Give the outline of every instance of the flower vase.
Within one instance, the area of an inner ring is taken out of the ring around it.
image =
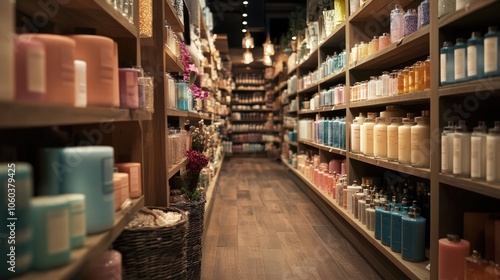
[[[192,193],[196,191],[200,175],[200,172],[192,171],[188,171],[187,176],[187,182],[189,191]]]

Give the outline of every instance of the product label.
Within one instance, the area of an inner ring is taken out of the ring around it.
[[[442,172],[451,170],[450,169],[449,164],[449,154],[448,156],[449,148],[448,138],[446,135],[442,135],[444,136],[441,136],[441,166]]]
[[[26,68],[27,66],[27,90],[32,93],[42,94],[46,93],[46,68],[45,70],[46,61],[45,54],[43,50],[31,48],[27,50]]]
[[[489,73],[498,71],[498,37],[492,37],[488,38],[484,38],[484,65],[485,73]]]
[[[47,219],[46,229],[47,241],[47,254],[52,255],[60,253],[69,250],[70,246],[69,239],[70,241],[69,224],[69,213],[68,209],[63,209],[65,210],[53,211],[48,212],[46,217]]]
[[[486,177],[487,181],[495,181],[497,177],[496,170],[496,147],[495,143],[496,141],[495,137],[487,136],[486,145],[487,164],[486,165]]]
[[[466,52],[465,48],[454,49],[454,63],[455,61],[454,68],[454,72],[455,78],[456,80],[460,79],[464,79],[466,76],[466,67],[465,69],[466,63]]]
[[[72,216],[72,233],[71,233],[73,237],[84,236],[86,233],[86,228],[85,217],[84,212],[79,212],[77,213],[73,213]]]
[[[358,126],[352,126],[352,146],[351,150],[354,152],[359,152],[360,150],[360,127]]]
[[[131,168],[130,169],[130,188],[131,192],[135,193],[140,191],[139,186],[139,168],[137,167],[133,167]]]
[[[471,140],[471,177],[474,178],[479,178],[481,175],[481,138],[479,137],[472,137]]]
[[[446,55],[447,54],[443,53],[441,54],[440,55],[440,78],[441,82],[446,82]]]
[[[470,77],[476,76],[477,74],[477,50],[476,46],[469,46],[467,49],[467,75]]]
[[[366,128],[366,136],[365,153],[368,154],[372,154],[373,152],[373,126],[371,126]]]
[[[453,140],[453,174],[457,174],[458,175],[462,174],[462,139],[459,137],[454,137]]]
[[[114,50],[106,47],[102,47],[100,50],[100,73],[101,79],[106,80],[112,80],[113,78],[114,55]]]

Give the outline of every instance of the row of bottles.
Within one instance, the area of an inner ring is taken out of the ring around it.
[[[297,142],[297,134],[296,130],[289,130],[287,134],[285,134],[285,138],[287,138],[287,141],[292,142]]]
[[[235,103],[241,103],[243,104],[248,103],[265,102],[265,94],[261,92],[255,92],[257,93],[249,94],[234,94],[232,98],[232,101]]]
[[[410,164],[415,167],[429,167],[430,163],[430,122],[429,111],[422,111],[421,116],[417,117],[409,113],[406,118],[402,118],[404,111],[395,107],[389,106],[387,110],[381,113],[381,117],[377,117],[377,113],[368,113],[367,119],[361,114],[353,120],[351,127],[351,152],[358,153],[371,157],[397,162],[401,164]]]
[[[299,133],[298,137],[301,139],[314,142],[315,143],[332,147],[345,150],[346,148],[346,125],[345,127],[346,121],[345,117],[327,118],[320,118],[318,115],[316,120],[308,119],[299,120]]]
[[[319,78],[317,79],[321,80],[335,73],[337,73],[345,69],[346,63],[346,52],[344,49],[339,55],[335,51],[333,55],[327,55],[327,56],[326,60],[322,63],[321,64],[319,68],[321,73]]]
[[[490,26],[483,39],[480,32],[473,32],[471,37],[467,41],[462,38],[458,38],[455,45],[448,41],[444,42],[440,52],[440,77],[441,85],[445,85],[473,80],[479,79],[485,77],[500,76],[500,63],[499,50],[500,46],[498,43],[500,37],[500,33],[496,26]]]
[[[253,121],[251,120],[259,121],[266,120],[267,113],[257,113],[255,112],[249,113],[233,112],[231,115],[231,119],[237,121]]]
[[[266,105],[254,104],[256,105],[232,105],[231,108],[233,110],[264,110],[268,109]]]
[[[390,15],[390,24],[391,42],[394,43],[399,41],[405,36],[407,36],[416,31],[424,26],[430,24],[429,4],[430,6],[429,0],[425,0],[421,2],[418,8],[418,12],[414,9],[408,9],[406,13],[404,11],[401,5],[396,4]]]
[[[350,97],[352,102],[374,99],[378,98],[422,91],[430,89],[430,57],[426,61],[418,61],[411,66],[405,67],[404,69],[394,70],[390,73],[388,71],[384,71],[379,77],[375,76],[371,76],[369,81],[357,82],[350,89]]]
[[[318,93],[314,94],[310,100],[306,98],[302,101],[301,106],[302,104],[301,110],[314,110],[330,106],[342,105],[345,104],[345,85],[339,84],[327,90],[325,89]]]
[[[262,85],[265,81],[264,76],[260,74],[256,74],[254,73],[252,74],[240,74],[234,77],[235,82],[238,84],[249,84]]]
[[[356,44],[351,48],[350,57],[350,64],[352,65],[373,54],[378,51],[383,49],[391,44],[391,39],[389,33],[383,33],[380,37],[375,36],[368,44],[363,41],[359,42],[361,43]]]
[[[232,141],[223,141],[222,144],[222,148],[224,153],[227,154],[231,154],[232,152]]]
[[[263,141],[263,134],[261,133],[248,133],[246,134],[236,134],[232,136],[232,141],[235,142],[259,142]]]
[[[256,131],[266,131],[266,128],[264,124],[232,124],[231,129],[232,127],[232,131],[237,132]]]
[[[486,180],[487,182],[500,183],[500,121],[496,121],[493,127],[489,129],[484,121],[480,121],[471,134],[468,129],[465,121],[460,121],[457,127],[453,122],[449,122],[447,126],[443,128],[441,139],[441,169],[443,173],[460,177],[471,178],[474,180]]]
[[[232,151],[233,153],[246,152],[259,152],[264,151],[264,145],[262,144],[253,144],[245,143],[243,144],[233,144],[232,147]]]
[[[165,45],[172,53],[174,57],[180,57],[181,55],[181,41],[177,36],[176,32],[172,29],[170,25],[166,24],[165,41]]]
[[[438,3],[438,17],[440,18],[452,12],[457,11],[464,8],[468,5],[478,0],[439,0]]]
[[[299,155],[292,155],[292,166],[296,167],[299,172],[303,173],[306,178],[310,181],[323,190],[331,189],[335,182],[346,176],[346,163],[345,159],[331,159],[328,163],[324,162],[322,163],[319,155],[315,155],[309,156],[302,151]]]
[[[297,118],[295,117],[284,116],[283,121],[284,126],[288,128],[296,128],[297,126]]]

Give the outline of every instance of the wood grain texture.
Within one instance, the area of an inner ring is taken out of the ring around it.
[[[322,212],[309,199],[291,179],[283,166],[266,158],[226,158],[220,174],[218,192],[214,194],[214,207],[210,220],[206,222],[206,233],[203,245],[202,279],[264,279],[277,280],[302,279],[381,279],[372,268]]]

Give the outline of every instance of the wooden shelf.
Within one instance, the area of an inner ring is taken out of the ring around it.
[[[134,110],[115,108],[94,107],[80,108],[58,105],[21,103],[15,102],[6,102],[0,101],[0,128],[10,128],[33,127],[45,126],[64,125],[86,124],[91,123],[104,123],[126,121],[152,120],[152,114],[141,110]]]
[[[318,84],[312,84],[314,85],[310,85],[310,86],[300,90],[299,91],[298,89],[296,94],[302,94],[318,92]]]
[[[416,92],[394,96],[383,97],[375,99],[353,102],[350,103],[350,108],[368,107],[375,106],[384,106],[394,104],[411,104],[430,103],[430,91],[424,91],[422,92]]]
[[[185,111],[172,108],[167,108],[166,111],[167,117],[187,117],[188,115],[188,111]]]
[[[333,83],[334,82],[343,78],[345,80],[346,73],[345,69],[342,69],[341,71],[331,74],[326,77],[323,78],[319,83],[320,85],[329,84]]]
[[[166,65],[165,63],[166,71],[169,72],[176,72],[181,73],[179,72],[184,72],[184,68],[181,62],[180,61],[174,54],[170,49],[169,47],[165,45],[164,50],[165,48]]]
[[[299,139],[298,142],[301,143],[314,147],[318,148],[318,149],[326,151],[332,153],[346,156],[346,151],[341,149],[336,148],[325,145],[319,144],[309,141],[301,139]]]
[[[69,264],[58,268],[45,271],[39,271],[30,272],[14,279],[23,280],[35,280],[72,279],[77,279],[84,269],[93,261],[97,259],[107,250],[113,242],[121,233],[136,213],[138,211],[144,206],[144,197],[139,197],[141,198],[131,200],[131,204],[126,208],[115,213],[114,224],[113,228],[103,233],[87,236],[84,247],[72,250]]]
[[[430,169],[413,167],[410,165],[406,165],[400,164],[396,162],[390,162],[386,160],[382,159],[376,159],[372,157],[368,157],[360,154],[355,154],[349,151],[348,155],[350,159],[352,159],[370,164],[376,166],[392,170],[398,172],[426,179],[430,179]]]
[[[439,174],[439,179],[440,183],[442,183],[458,188],[473,192],[498,199],[500,199],[500,185],[491,183],[484,181],[480,181],[472,180],[469,178],[464,178],[454,177],[453,175]]]
[[[381,21],[388,18],[391,10],[395,7],[395,4],[400,4],[404,8],[416,0],[396,0],[386,1],[372,0],[368,0],[356,10],[353,14],[349,16],[348,20],[351,22],[370,22],[375,20],[375,16],[376,14],[377,16],[384,15],[381,17],[376,19],[376,20]],[[418,1],[419,4],[422,1]]]
[[[48,18],[46,13],[44,13],[41,5],[38,1],[21,0],[16,3],[17,9],[30,16],[34,16],[42,12],[49,20],[68,28],[83,27],[96,29],[96,34],[113,38],[138,38],[138,28],[132,23],[110,4],[105,0],[79,0],[65,1],[65,4],[54,3],[58,8],[58,12],[49,12],[50,17]]]
[[[180,169],[185,167],[187,164],[188,160],[187,158],[183,158],[179,163],[175,164],[172,165],[169,169],[167,174],[168,178],[169,179],[173,177]]]
[[[262,151],[232,151],[232,154],[264,154],[265,152],[265,150],[260,150]]]
[[[244,88],[240,89],[236,88],[231,91],[238,93],[239,92],[251,93],[256,92],[264,92],[265,90],[264,88],[260,89],[250,89]]]
[[[204,233],[206,233],[208,228],[209,217],[211,216],[211,212],[213,207],[214,199],[216,191],[218,179],[222,168],[224,159],[224,155],[222,155],[219,164],[219,166],[216,173],[212,179],[206,193],[206,200],[204,218],[205,223],[205,228]],[[218,150],[220,150],[221,148],[220,144]]]
[[[234,112],[271,112],[274,110],[270,109],[255,109],[251,110],[253,109],[248,110],[247,108],[247,110],[235,109],[230,109]]]
[[[320,44],[320,48],[341,48],[346,45],[345,44],[346,25],[346,21],[342,22],[337,28],[333,30],[332,34],[328,37],[324,39],[324,41]]]
[[[255,102],[248,102],[242,103],[236,102],[232,102],[231,105],[264,105],[268,103],[263,101],[262,101],[259,101]]]
[[[235,131],[229,132],[232,134],[247,133],[267,133],[270,131],[266,130],[261,131],[259,130],[248,130],[244,131]]]
[[[295,114],[299,111],[295,110],[290,110],[285,112],[286,113],[295,113]]]
[[[473,93],[482,93],[486,92],[493,93],[496,91],[500,90],[500,77],[495,77],[493,78],[487,78],[466,82],[454,84],[453,85],[441,86],[439,89],[439,96],[454,96],[465,95]]]
[[[191,119],[196,119],[211,120],[211,118],[208,114],[204,113],[192,112],[188,112],[188,116],[187,117]]]
[[[430,279],[430,273],[426,268],[428,261],[420,262],[416,263],[403,260],[400,253],[396,253],[391,250],[390,247],[384,245],[378,240],[374,238],[374,233],[366,228],[366,224],[365,226],[350,213],[342,207],[338,205],[338,203],[326,193],[319,189],[301,173],[284,160],[281,161],[313,191],[330,207],[342,217],[350,226],[361,234],[363,238],[376,248],[382,254],[405,274],[409,279]]]
[[[299,61],[298,68],[305,69],[316,69],[318,66],[318,58],[319,48],[316,48],[316,49],[310,52],[305,59],[300,62]]]
[[[298,147],[296,146],[298,146],[298,142],[289,141],[285,142],[289,144],[290,145]]]
[[[260,144],[268,142],[269,141],[238,141],[232,140],[231,142],[235,144],[246,144],[244,143],[253,144]]]
[[[303,109],[299,111],[298,112],[299,115],[303,115],[319,113],[324,112],[329,112],[341,110],[345,110],[346,109],[346,105],[337,105],[330,107],[330,106],[317,109],[313,110],[309,110]]]
[[[424,56],[429,54],[429,24],[411,34],[404,37],[401,41],[390,44],[390,45],[363,59],[350,66],[350,70],[370,70],[379,69],[388,70],[395,66],[410,60]]]
[[[231,119],[232,122],[265,122],[268,120],[266,119],[262,119],[246,120],[235,120]]]
[[[172,4],[170,0],[165,0],[165,17],[167,24],[169,24],[172,28],[172,30],[179,33],[183,33],[184,31],[184,23],[182,22],[181,21],[177,15],[176,11]]]
[[[490,20],[485,18],[486,14],[484,13],[479,14],[475,12],[477,12],[487,8],[491,11],[490,16],[492,20],[498,20],[498,14],[497,12],[500,6],[500,2],[497,0],[475,0],[464,8],[444,16],[438,20],[438,24],[439,28],[448,27],[461,26],[466,25],[470,26],[470,23],[484,22]]]

